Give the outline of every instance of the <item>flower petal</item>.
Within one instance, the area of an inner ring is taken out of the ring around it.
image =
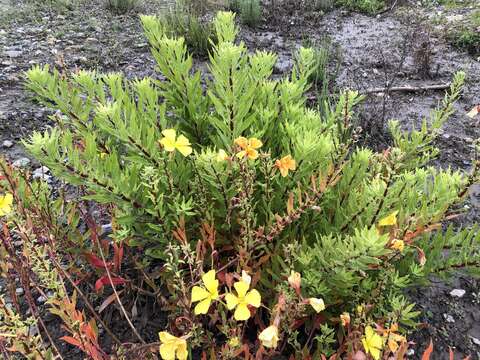
[[[241,298],[245,297],[246,294],[249,288],[249,284],[248,284],[242,280],[240,280],[234,284],[234,287],[237,292],[238,297]]]
[[[202,280],[205,285],[205,286],[210,293],[213,294],[217,292],[219,283],[215,278],[215,274],[216,274],[215,270],[211,270],[202,276]]]
[[[250,305],[258,308],[260,306],[261,302],[261,296],[259,292],[255,289],[249,291],[245,297],[245,299],[246,303]]]
[[[175,149],[175,141],[174,139],[166,138],[167,137],[163,138],[158,142],[164,147],[165,150],[169,152],[173,152]]]
[[[176,340],[178,338],[172,335],[167,332],[163,331],[165,332],[160,332],[159,335],[160,342],[165,343],[171,342]]]
[[[242,303],[237,306],[234,314],[234,318],[238,321],[242,321],[247,320],[250,318],[250,311],[247,306],[246,304]]]
[[[187,346],[186,340],[182,339],[180,339],[180,341],[178,343],[176,355],[177,355],[178,360],[187,360],[188,355]]]
[[[211,295],[210,294],[207,290],[203,288],[198,286],[194,286],[192,289],[191,294],[191,302],[195,302],[203,300],[209,297]]]
[[[238,297],[230,293],[227,293],[225,296],[226,304],[228,309],[231,310],[235,308],[238,304]]]
[[[196,306],[194,310],[195,315],[206,314],[207,314],[211,303],[210,297],[199,302]]]
[[[248,144],[248,140],[244,137],[240,137],[236,139],[235,139],[234,143],[240,147],[240,148],[245,149],[247,148]]]
[[[254,149],[258,149],[258,148],[262,147],[263,144],[259,139],[255,138],[250,138],[248,142],[250,147]]]
[[[162,359],[165,360],[175,360],[175,356],[176,344],[174,343],[165,343],[160,345],[160,354]]]
[[[236,154],[237,158],[241,159],[242,158],[246,156],[247,155],[247,151],[243,150],[241,151]]]
[[[175,144],[176,149],[185,157],[191,154],[193,150],[189,141],[184,135],[180,135],[176,141]]]
[[[254,160],[258,158],[258,151],[252,148],[250,148],[246,150],[247,154],[247,155],[249,159]]]
[[[176,130],[172,128],[173,129],[166,129],[162,131],[162,134],[165,138],[170,139],[174,141],[176,137]]]

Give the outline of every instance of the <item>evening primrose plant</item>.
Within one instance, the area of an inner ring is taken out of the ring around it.
[[[453,216],[471,184],[479,179],[477,165],[470,174],[449,169],[440,170],[427,165],[439,153],[433,144],[443,124],[453,112],[453,103],[459,97],[465,74],[457,73],[441,105],[421,127],[404,134],[396,122],[391,122],[392,146],[380,153],[356,145],[355,107],[363,97],[350,89],[340,94],[336,103],[321,112],[307,105],[306,94],[315,64],[315,52],[308,48],[298,48],[291,74],[282,78],[271,77],[277,56],[267,51],[248,52],[246,45],[235,38],[238,32],[232,12],[219,12],[213,23],[215,32],[206,72],[198,71],[183,39],[170,36],[156,17],[144,15],[141,20],[161,77],[130,80],[118,73],[103,74],[92,71],[61,72],[48,66],[35,66],[26,73],[28,87],[42,104],[56,109],[56,126],[41,133],[35,132],[25,143],[26,149],[62,181],[79,189],[80,198],[69,199],[70,207],[87,217],[89,241],[80,241],[68,251],[87,254],[85,267],[93,267],[97,276],[95,289],[103,307],[114,302],[139,344],[118,344],[101,352],[112,356],[147,350],[160,354],[161,359],[211,358],[271,358],[282,352],[296,359],[362,354],[373,359],[405,353],[408,343],[405,336],[415,324],[415,308],[402,293],[405,288],[424,280],[432,273],[446,273],[457,268],[477,269],[480,258],[477,228],[440,232],[442,221]],[[166,310],[168,320],[155,329],[159,336],[150,347],[128,317],[141,313],[140,305],[153,303]],[[101,218],[110,220],[109,242],[99,238],[93,217],[82,209],[93,203],[104,211]],[[2,189],[4,209],[16,208],[6,196],[14,191],[8,181]],[[61,231],[79,231],[66,225]],[[102,322],[103,313],[94,319]],[[59,236],[54,231],[48,239]],[[108,292],[112,287],[122,291]]]

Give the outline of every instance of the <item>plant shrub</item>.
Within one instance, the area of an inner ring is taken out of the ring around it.
[[[357,92],[347,91],[322,115],[306,106],[305,94],[316,62],[313,49],[300,48],[291,75],[282,79],[270,78],[277,56],[265,51],[249,53],[243,43],[234,43],[237,31],[232,13],[219,13],[214,22],[217,40],[211,53],[207,74],[195,70],[183,38],[171,38],[160,30],[156,18],[145,16],[141,18],[163,81],[148,78],[128,80],[121,75],[80,71],[67,76],[47,67],[33,67],[27,74],[28,88],[36,93],[39,101],[60,111],[57,127],[33,135],[25,144],[28,150],[60,179],[82,188],[84,200],[94,200],[111,208],[114,245],[128,245],[135,267],[145,280],[101,277],[108,284],[130,288],[165,289],[154,294],[169,312],[169,325],[159,330],[161,358],[187,358],[187,349],[206,349],[222,360],[255,354],[256,358],[272,358],[279,350],[298,359],[324,356],[366,353],[378,360],[382,354],[404,354],[408,346],[404,335],[414,324],[416,313],[401,291],[435,272],[444,273],[460,267],[476,269],[480,261],[479,238],[475,229],[434,233],[478,177],[477,166],[471,174],[450,170],[440,170],[426,165],[439,153],[432,143],[453,109],[453,102],[459,95],[465,74],[457,73],[440,108],[418,129],[404,134],[395,121],[389,124],[394,144],[381,154],[356,146],[357,132],[352,126],[355,105],[363,99]],[[118,277],[123,250],[116,250],[114,270]],[[90,335],[87,351],[98,351],[97,337]],[[162,269],[154,278],[144,275],[157,266]],[[60,230],[77,229],[68,215],[69,225]],[[66,311],[54,310],[68,322]],[[12,206],[20,206],[17,195]]]
[[[137,0],[106,0],[106,4],[109,9],[118,14],[123,14],[127,12],[135,7],[137,3]]]
[[[177,7],[158,18],[152,18],[152,26],[155,26],[155,32],[158,34],[162,34],[171,37],[182,37],[188,50],[195,55],[206,57],[211,49],[212,42],[215,39],[213,25],[210,23],[199,20],[198,16],[195,12],[179,7]]]
[[[383,9],[385,5],[384,0],[337,0],[338,4],[347,8],[354,11],[357,11],[369,14],[374,14]]]

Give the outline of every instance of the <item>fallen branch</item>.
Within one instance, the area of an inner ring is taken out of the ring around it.
[[[375,88],[367,89],[361,92],[361,94],[369,94],[387,92],[416,92],[428,90],[447,90],[451,86],[450,82],[445,84],[438,84],[419,86],[407,86],[409,85],[386,88]]]

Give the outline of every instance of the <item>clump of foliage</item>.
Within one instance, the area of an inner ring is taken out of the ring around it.
[[[160,17],[155,19],[156,25],[155,33],[165,35],[171,37],[182,37],[189,51],[198,56],[207,56],[211,49],[212,41],[214,41],[214,29],[212,24],[204,21],[200,21],[198,14],[192,9],[187,9],[184,7],[176,7]]]
[[[136,6],[137,2],[137,0],[106,0],[106,4],[109,9],[118,14],[123,14],[131,10]]]
[[[468,17],[457,24],[453,24],[448,32],[447,37],[452,44],[456,47],[467,51],[473,55],[480,55],[480,10],[471,13]]]
[[[317,101],[320,109],[320,113],[323,114],[327,109],[332,97],[332,86],[340,69],[341,59],[341,52],[339,47],[333,45],[331,40],[329,37],[325,37],[318,41],[313,41],[308,39],[304,42],[304,46],[313,48],[314,52],[314,61],[312,73],[309,79],[317,93]]]
[[[12,282],[12,274],[18,273],[27,294],[51,292],[48,303],[50,311],[62,320],[66,334],[62,339],[76,346],[93,359],[147,359],[159,351],[161,359],[186,359],[197,350],[200,357],[270,359],[282,352],[296,359],[355,356],[375,358],[392,355],[401,358],[408,348],[406,336],[417,314],[402,291],[434,272],[445,273],[458,268],[477,269],[480,261],[480,236],[475,229],[434,233],[478,178],[477,166],[472,173],[436,169],[427,165],[438,152],[432,142],[451,113],[465,76],[458,72],[440,108],[420,128],[405,135],[394,121],[390,125],[394,145],[380,154],[355,145],[354,108],[363,99],[354,91],[345,91],[323,114],[306,106],[306,93],[315,67],[315,51],[300,47],[290,77],[271,79],[276,55],[261,50],[250,54],[243,43],[235,43],[237,31],[232,13],[220,12],[214,22],[216,37],[206,75],[194,70],[184,39],[165,35],[154,17],[144,16],[142,22],[164,81],[149,78],[129,80],[117,73],[110,74],[82,71],[67,75],[38,65],[27,72],[28,86],[43,104],[58,109],[63,115],[54,117],[59,126],[33,135],[25,144],[28,150],[60,179],[78,187],[82,198],[66,200],[61,194],[53,201],[46,183],[29,181],[2,163],[0,214],[5,229],[0,234],[0,249],[6,261],[1,274]],[[131,319],[148,310],[151,302],[168,310],[168,322],[155,329],[160,335],[149,345]],[[122,317],[133,334],[128,343],[121,343],[101,313],[107,306]],[[113,344],[110,349],[101,349],[97,327],[101,324]],[[0,334],[0,349],[9,349],[15,336]],[[110,218],[111,233],[103,234],[98,222]],[[94,287],[100,299],[98,312],[91,302]],[[12,238],[22,238],[22,251],[16,251]],[[42,325],[39,311],[31,305],[33,319]],[[103,216],[98,216],[88,209],[93,200]],[[79,311],[77,297],[81,298],[85,312]],[[53,340],[46,350],[57,353]]]
[[[260,0],[230,0],[229,6],[231,10],[239,14],[240,14],[240,18],[243,23],[249,26],[254,27],[260,23],[262,19],[262,9],[261,5]]]
[[[374,14],[378,12],[383,9],[384,9],[385,5],[385,0],[337,0],[337,4],[345,7],[353,11],[357,11],[369,14]]]

